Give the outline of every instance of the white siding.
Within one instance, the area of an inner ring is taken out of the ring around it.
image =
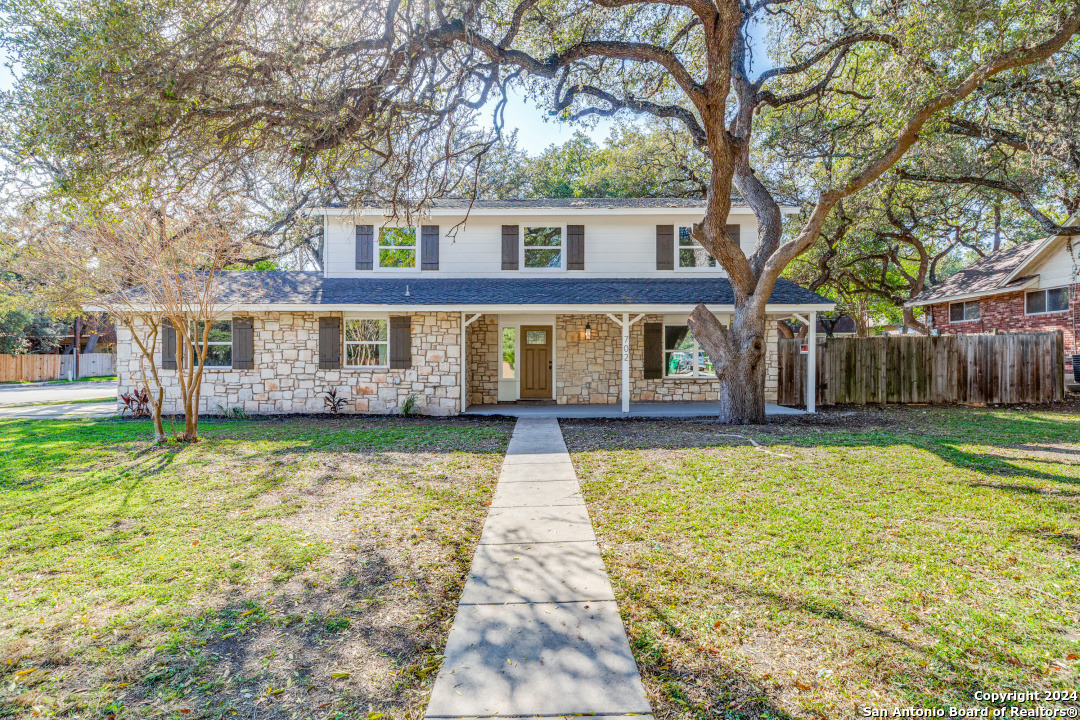
[[[1069,243],[1063,244],[1055,253],[1029,272],[1025,270],[1025,274],[1039,273],[1039,287],[1044,288],[1058,287],[1071,284],[1080,281],[1080,236],[1072,240],[1073,250],[1070,255]]]
[[[649,215],[584,215],[578,214],[470,216],[466,224],[454,227],[464,220],[464,216],[439,216],[423,220],[421,224],[438,224],[441,234],[439,271],[420,272],[418,263],[416,270],[355,270],[355,224],[369,224],[378,227],[385,222],[382,216],[364,215],[333,215],[328,218],[326,244],[326,275],[333,277],[408,276],[441,277],[512,277],[516,275],[536,277],[712,277],[724,275],[721,269],[656,271],[656,225],[690,225],[701,216]],[[516,224],[520,226],[581,225],[585,227],[585,271],[537,270],[502,271],[501,266],[501,233],[503,224]],[[730,223],[741,225],[741,243],[745,254],[752,252],[757,236],[756,222],[752,214],[731,215]]]

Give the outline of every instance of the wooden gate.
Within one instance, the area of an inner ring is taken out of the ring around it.
[[[943,404],[956,403],[985,404],[1040,403],[1062,400],[1064,394],[1064,351],[1062,333],[1056,332],[1023,334],[923,336],[916,335],[820,339],[817,349],[817,403],[821,405],[911,403]],[[799,353],[800,339],[780,339],[779,344],[779,404],[805,407],[806,358]]]

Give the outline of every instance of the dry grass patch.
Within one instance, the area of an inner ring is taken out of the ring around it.
[[[0,603],[0,715],[86,717],[270,718],[416,716],[426,698],[511,430],[508,423],[381,419],[202,423],[205,440],[195,446],[148,449],[146,423],[107,421],[29,421],[0,423],[0,525],[3,529],[5,590]]]

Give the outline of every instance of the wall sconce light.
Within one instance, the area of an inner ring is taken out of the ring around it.
[[[584,331],[584,336],[586,340],[592,340],[592,331],[591,324],[587,322]]]

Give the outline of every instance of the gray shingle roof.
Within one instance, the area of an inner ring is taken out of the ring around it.
[[[221,301],[234,304],[413,305],[536,305],[552,304],[611,305],[631,304],[655,305],[734,304],[730,282],[724,278],[627,278],[603,279],[569,278],[325,278],[318,272],[298,271],[229,271],[219,274]],[[775,287],[770,300],[774,304],[812,304],[833,302],[782,278]]]
[[[1006,278],[1030,256],[1043,242],[1035,241],[1001,249],[974,263],[920,294],[908,302],[909,305],[926,304],[953,297],[965,295],[986,294],[1002,291],[1021,284],[1029,278],[1017,278],[1007,286],[1002,285]]]
[[[706,200],[694,198],[546,198],[544,199],[479,199],[472,202],[471,207],[475,209],[634,209],[704,208]],[[464,210],[470,207],[470,201],[466,199],[435,199],[427,201],[425,205],[433,209]],[[732,207],[747,207],[746,202],[740,198],[732,196],[731,201]],[[328,207],[340,207],[340,205],[331,205]]]

